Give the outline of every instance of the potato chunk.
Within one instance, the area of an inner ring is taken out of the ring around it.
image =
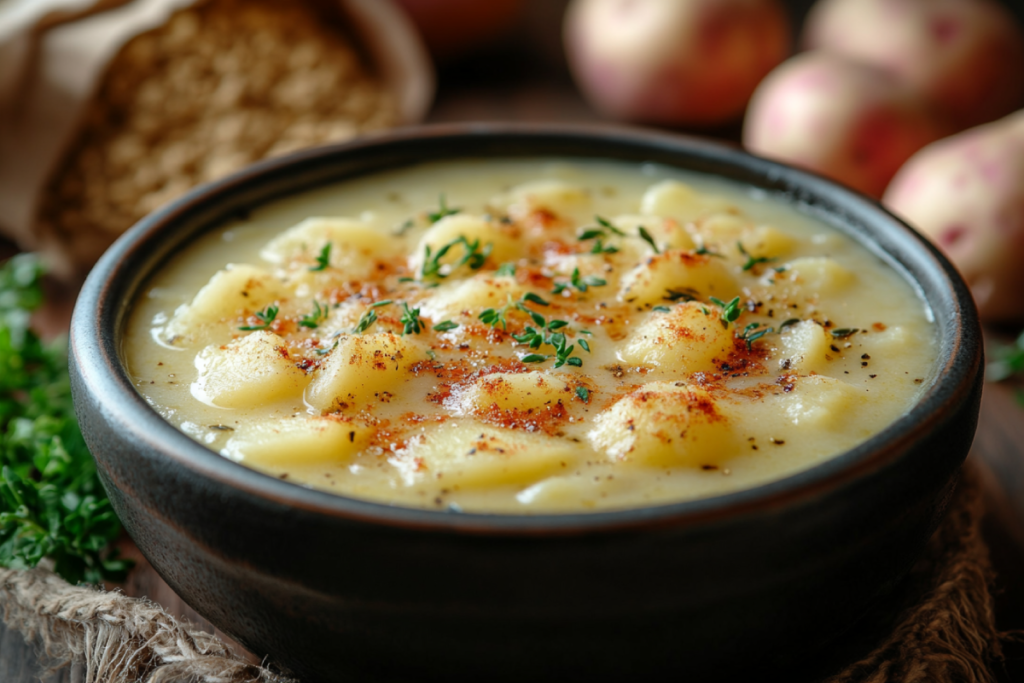
[[[596,418],[595,427],[588,435],[594,448],[604,452],[611,460],[660,467],[715,465],[734,453],[736,435],[721,405],[707,390],[697,386],[670,382],[653,382],[624,397]]]
[[[819,375],[802,377],[796,382],[795,391],[786,395],[784,409],[785,416],[794,425],[810,430],[817,428],[838,431],[848,431],[857,408],[864,405],[869,397],[865,391],[830,377]],[[866,428],[862,436],[866,436],[873,430]]]
[[[417,362],[427,359],[427,348],[420,342],[390,333],[378,333],[365,335],[345,335],[339,338],[337,346],[322,364],[313,371],[313,377],[305,392],[305,400],[308,405],[323,412],[352,409],[377,401],[387,401],[408,377],[410,367]]]
[[[264,467],[281,468],[298,465],[312,465],[344,462],[364,448],[373,434],[373,428],[356,421],[340,419],[334,416],[320,417],[286,418],[251,424],[235,433],[229,440],[223,450],[223,454],[238,462]]]
[[[712,361],[716,358],[724,357],[734,348],[733,333],[721,325],[717,308],[702,305],[696,301],[675,305],[668,313],[654,312],[629,336],[619,355],[623,361],[636,365],[667,367],[684,374],[713,369]]]
[[[740,292],[736,281],[725,264],[719,259],[682,250],[672,250],[652,257],[623,276],[617,299],[640,306],[660,304],[668,300],[669,290],[684,291],[703,298],[714,296],[724,300],[730,299]]]
[[[411,439],[407,448],[400,456],[400,463],[407,486],[424,477],[440,478],[448,486],[456,486],[468,488],[507,485],[518,485],[533,481],[570,466],[577,459],[569,442],[539,434],[494,427],[473,420],[448,423],[429,433],[422,433]]]
[[[205,326],[256,311],[288,295],[288,291],[280,281],[267,270],[246,264],[230,264],[225,269],[215,273],[208,283],[200,289],[191,303],[178,307],[165,329],[165,336],[169,338],[195,335]]]
[[[313,265],[325,246],[330,242],[329,265],[333,268],[342,270],[353,279],[362,279],[373,274],[375,262],[401,254],[401,244],[385,233],[361,221],[347,218],[313,217],[306,219],[267,243],[260,252],[261,258],[278,265],[298,264],[305,266]]]
[[[646,190],[641,200],[641,213],[673,218],[681,223],[692,222],[703,216],[716,211],[724,211],[731,205],[722,197],[700,193],[689,185],[675,180],[666,180],[653,185]]]
[[[198,376],[191,388],[192,396],[208,405],[224,408],[236,408],[251,407],[301,395],[306,382],[306,375],[289,356],[282,338],[269,331],[258,331],[223,346],[211,345],[200,351],[195,360]]]
[[[787,326],[780,336],[783,362],[788,362],[788,368],[802,374],[825,372],[828,367],[830,346],[832,339],[829,333],[820,325],[810,320]]]
[[[456,400],[455,405],[464,413],[475,413],[486,412],[494,405],[501,411],[517,411],[524,413],[539,411],[562,402],[568,403],[572,396],[572,386],[562,377],[555,373],[543,371],[519,373],[500,372],[485,375],[477,379],[453,396]]]
[[[571,218],[577,221],[591,220],[592,200],[586,189],[555,179],[545,179],[522,184],[514,188],[506,195],[496,198],[492,202],[495,206],[505,209],[513,219],[522,220],[530,214],[538,211],[547,212],[561,218]]]
[[[418,246],[409,259],[409,266],[415,273],[421,273],[426,261],[426,250],[429,246],[432,258],[448,245],[448,251],[437,260],[446,275],[458,274],[464,276],[472,272],[468,264],[462,266],[456,273],[455,269],[468,253],[468,249],[465,243],[451,244],[462,238],[471,243],[478,242],[477,254],[490,253],[489,258],[496,262],[508,261],[520,257],[522,250],[520,243],[508,232],[498,225],[487,221],[480,217],[464,214],[454,214],[441,219],[425,232]]]
[[[833,259],[826,257],[807,257],[792,260],[783,275],[793,282],[799,285],[806,291],[825,295],[837,293],[845,289],[855,282],[856,276]]]
[[[488,308],[499,308],[507,303],[509,297],[516,301],[528,290],[509,277],[495,277],[493,273],[485,274],[480,273],[468,279],[446,282],[434,289],[428,290],[432,293],[428,298],[421,300],[418,305],[424,315],[436,321],[447,319],[454,319],[462,316],[474,319],[479,312]]]

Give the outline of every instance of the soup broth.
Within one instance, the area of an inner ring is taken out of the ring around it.
[[[165,264],[134,303],[125,334],[124,360],[139,392],[167,421],[223,456],[297,484],[388,504],[460,511],[531,514],[637,507],[707,497],[756,486],[812,467],[864,441],[910,409],[935,375],[936,333],[923,299],[882,260],[790,203],[757,190],[660,166],[574,160],[467,160],[416,166],[347,181],[269,203],[200,237]]]

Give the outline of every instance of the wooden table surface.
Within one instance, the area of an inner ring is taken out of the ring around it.
[[[433,122],[482,121],[539,121],[588,122],[600,119],[578,95],[562,63],[558,26],[565,0],[535,0],[529,3],[520,35],[530,35],[530,41],[506,41],[467,61],[440,69],[437,99],[429,119]],[[972,456],[984,469],[989,513],[984,524],[997,572],[997,619],[1001,629],[1024,629],[1024,407],[1015,396],[1021,385],[989,384],[985,390],[980,421]],[[85,680],[81,668],[74,666],[44,675],[37,648],[0,623],[0,683],[80,683]],[[175,615],[189,619],[202,628],[213,630],[209,624],[183,603],[126,539],[125,551],[139,561],[123,588],[128,595],[149,597]],[[1009,649],[1009,660],[1003,681],[1024,681],[1024,646]],[[75,293],[67,291],[49,312],[52,321],[66,318]],[[986,331],[990,342],[1008,341],[1007,331]],[[736,141],[736,128],[709,132],[715,136]],[[12,246],[0,244],[0,258],[12,252]],[[809,2],[798,1],[794,3],[804,9]]]

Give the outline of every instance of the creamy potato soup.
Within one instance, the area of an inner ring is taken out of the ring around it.
[[[396,505],[495,513],[562,512],[643,506],[717,495],[776,480],[829,459],[878,432],[911,407],[935,374],[936,333],[923,300],[897,274],[851,240],[765,193],[658,166],[572,161],[512,160],[425,164],[317,189],[270,204],[199,238],[157,272],[133,306],[124,346],[127,366],[138,390],[166,420],[225,457],[299,485]]]

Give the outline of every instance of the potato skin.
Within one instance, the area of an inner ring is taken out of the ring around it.
[[[819,0],[808,17],[802,42],[809,48],[826,50],[885,69],[940,107],[955,121],[960,129],[997,119],[1024,105],[1024,33],[1007,9],[994,0]]]
[[[738,119],[758,82],[790,53],[790,30],[785,12],[779,0],[574,0],[567,10],[564,29],[567,54],[576,81],[592,104],[609,116],[625,120],[673,125],[714,126]]]
[[[753,153],[802,166],[837,180],[873,197],[879,197],[896,171],[914,152],[948,132],[948,126],[918,97],[884,72],[822,51],[805,53],[790,59],[771,73],[756,90],[749,106],[743,132],[743,144]]]
[[[990,322],[1012,322],[1024,319],[1024,133],[1024,110],[1001,120],[971,129],[928,146],[913,156],[899,172],[885,193],[884,204],[934,241],[954,262],[970,286],[982,318]]]

